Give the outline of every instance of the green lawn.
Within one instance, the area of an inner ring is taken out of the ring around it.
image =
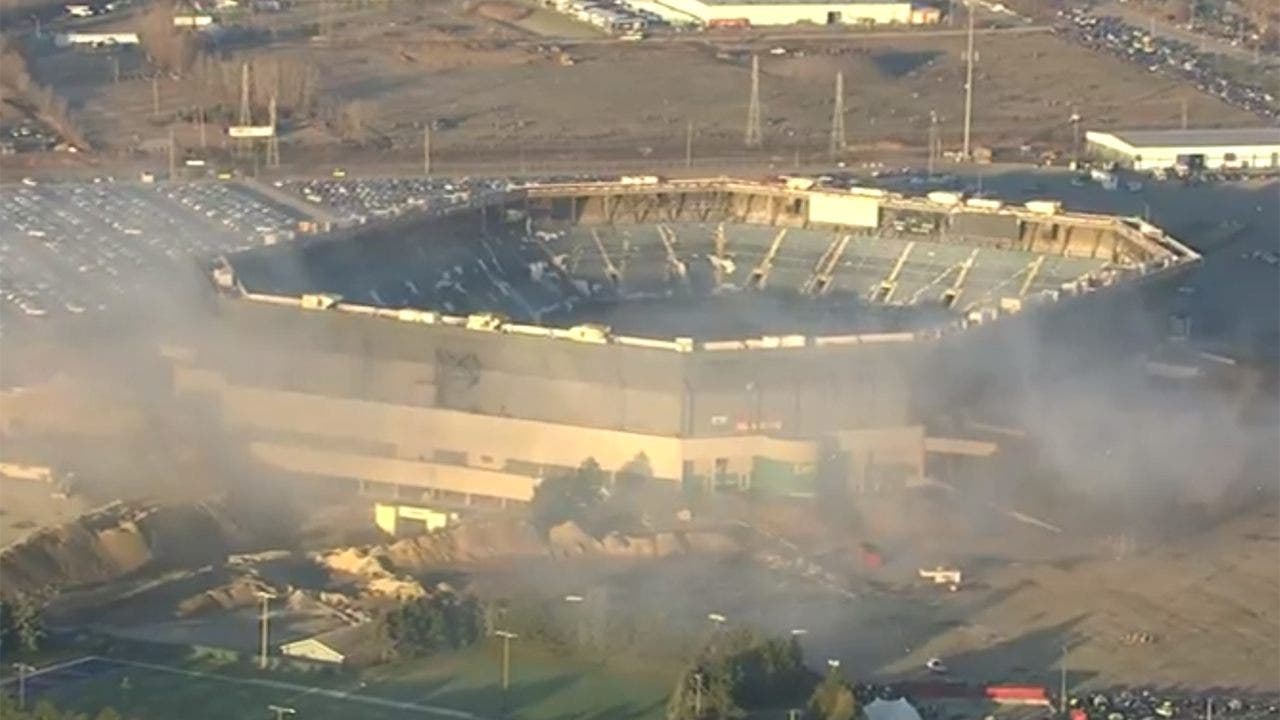
[[[220,677],[198,677],[133,667],[57,687],[46,695],[63,708],[90,712],[109,706],[136,720],[266,718],[268,703],[296,708],[299,720],[350,720],[394,720],[411,717],[457,718],[429,708],[465,711],[484,718],[501,717],[504,705],[500,684],[498,647],[488,645],[461,652],[374,668],[357,676],[289,673],[258,673],[243,667],[206,662],[185,664],[181,669]],[[674,681],[676,664],[613,661],[608,664],[567,659],[564,652],[517,642],[512,650],[512,681],[507,702],[510,716],[528,720],[655,720],[663,715],[665,696]],[[322,691],[350,692],[365,700],[327,695]]]
[[[665,699],[678,673],[678,662],[611,659],[607,664],[565,658],[565,652],[517,641],[512,647],[511,680],[508,703],[521,720],[567,720],[571,718],[621,720],[659,719],[664,715]],[[481,649],[437,657],[417,662],[375,668],[364,675],[371,691],[384,696],[465,709],[486,716],[500,716],[504,705],[500,688],[500,649],[492,644]]]

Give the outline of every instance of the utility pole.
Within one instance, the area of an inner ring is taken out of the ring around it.
[[[844,118],[844,85],[842,72],[837,72],[835,86],[829,148],[830,155],[834,160],[846,147],[846,140]]]
[[[269,637],[269,601],[277,596],[275,594],[266,592],[259,592],[258,597],[261,602],[260,609],[260,646],[259,669],[264,670],[267,668]]]
[[[973,0],[969,0],[966,6],[968,16],[967,33],[967,49],[965,55],[966,67],[963,137],[962,152],[963,159],[967,160],[971,159],[971,133],[974,65],[977,59],[974,47],[975,16]]]
[[[1205,720],[1212,720],[1213,716],[1213,698],[1209,697],[1206,701],[1206,711]]]
[[[274,713],[275,720],[282,720],[287,716],[291,716],[296,714],[296,708],[288,707],[271,704],[266,707],[270,712]]]
[[[688,120],[686,126],[685,153],[685,167],[690,168],[692,164],[692,149],[694,125],[692,120]]]
[[[928,148],[927,171],[928,176],[932,178],[935,168],[936,157],[938,153],[939,141],[938,134],[937,115],[936,111],[930,110],[930,122],[928,138]]]
[[[761,113],[759,91],[759,56],[753,54],[752,59],[750,98],[744,140],[745,147],[756,148],[762,145]]]
[[[14,663],[13,667],[18,671],[18,693],[17,698],[18,710],[25,710],[26,682],[28,675],[35,672],[35,668],[30,665],[23,663]]]
[[[1185,131],[1188,127],[1188,101],[1185,96],[1180,99],[1181,121],[1181,128]]]
[[[277,101],[275,93],[269,98],[269,121],[271,133],[268,139],[267,150],[267,166],[274,168],[278,168],[280,163],[279,155]]]
[[[431,173],[431,162],[430,155],[431,151],[430,136],[430,123],[429,121],[424,125],[423,134],[423,175],[429,177]]]
[[[120,71],[119,58],[114,55],[112,59],[113,65],[113,83],[119,83],[120,77]]]
[[[1065,642],[1062,647],[1062,656],[1060,664],[1060,696],[1059,711],[1061,715],[1065,716],[1067,701],[1067,670],[1068,648]]]
[[[151,80],[152,80],[151,84],[153,104],[153,117],[158,118],[160,113],[159,104],[159,97],[158,76],[153,74]]]
[[[694,673],[695,687],[695,718],[700,718],[702,714],[702,689],[703,679],[701,673]]]
[[[198,109],[198,122],[200,141],[202,150],[207,149],[206,136],[205,109],[202,103]]]
[[[174,131],[171,125],[168,131],[168,178],[171,182],[174,179],[176,172],[175,146]]]

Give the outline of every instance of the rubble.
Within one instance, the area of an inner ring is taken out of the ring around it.
[[[239,543],[241,530],[227,518],[216,504],[128,504],[115,502],[96,509],[62,525],[48,528],[31,535],[0,552],[0,575],[5,579],[0,592],[7,596],[61,590],[111,581],[154,566],[200,565],[224,557],[229,548]]]

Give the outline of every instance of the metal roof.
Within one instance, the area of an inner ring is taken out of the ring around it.
[[[1111,131],[1107,133],[1134,147],[1179,147],[1280,145],[1280,128],[1262,128],[1139,130],[1125,130]]]

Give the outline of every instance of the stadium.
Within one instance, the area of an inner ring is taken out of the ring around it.
[[[1143,220],[1067,212],[1050,200],[1014,205],[945,191],[913,198],[872,189],[830,189],[800,178],[669,180],[645,176],[606,181],[526,184],[470,196],[453,206],[211,259],[204,268],[216,324],[231,335],[168,351],[177,393],[206,400],[225,426],[244,436],[254,458],[281,471],[388,496],[468,505],[530,500],[540,479],[593,459],[614,478],[784,494],[812,494],[819,477],[834,478],[858,492],[919,480],[931,456],[989,457],[995,444],[960,437],[938,421],[960,411],[978,395],[1080,367],[1102,348],[1142,341],[1183,272],[1200,261],[1198,254]]]

